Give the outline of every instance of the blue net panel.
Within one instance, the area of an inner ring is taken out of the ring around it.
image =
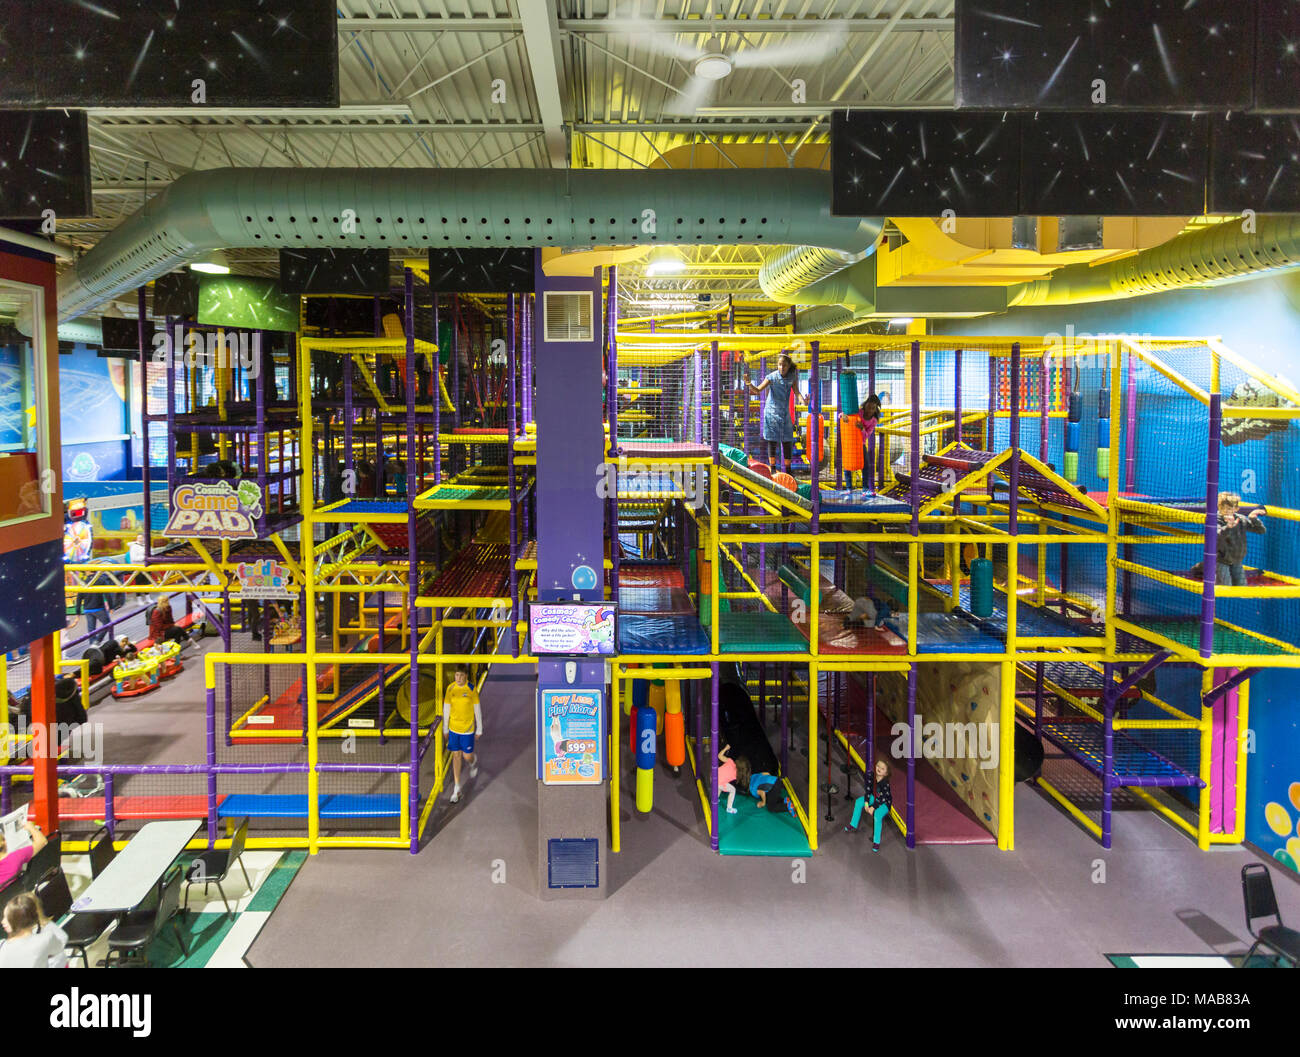
[[[1179,767],[1166,758],[1120,732],[1113,734],[1113,774],[1118,783],[1127,785],[1198,786],[1204,785],[1197,776]],[[1044,723],[1042,729],[1043,736],[1065,750],[1094,774],[1103,775],[1105,761],[1102,725],[1094,721],[1080,721]]]

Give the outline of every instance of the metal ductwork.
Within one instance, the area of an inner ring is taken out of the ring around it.
[[[741,191],[715,171],[647,170],[472,170],[290,169],[214,169],[184,175],[111,232],[59,281],[59,319],[74,318],[213,249],[346,247],[409,250],[454,247],[567,247],[653,243],[680,244],[804,244],[860,254],[874,243],[880,222],[831,216],[830,174],[805,170],[747,171]]]
[[[760,286],[766,295],[776,301],[787,302],[808,287],[863,259],[874,247],[874,240],[866,252],[856,254],[813,246],[797,246],[784,248],[766,257],[761,266],[758,278]],[[884,221],[871,221],[882,226]]]
[[[1239,217],[1215,226],[1180,235],[1160,245],[1103,266],[1073,265],[1061,269],[1049,277],[1010,289],[1009,307],[1060,305],[1134,297],[1192,286],[1203,286],[1244,278],[1270,270],[1300,266],[1300,215],[1271,215],[1250,218],[1257,229],[1252,234],[1242,229],[1248,221]]]

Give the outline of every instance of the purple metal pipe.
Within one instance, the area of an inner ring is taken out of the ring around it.
[[[507,474],[509,505],[509,575],[512,657],[518,657],[520,645],[517,623],[519,615],[518,578],[516,563],[518,559],[519,534],[514,446],[518,435],[516,372],[516,343],[518,336],[516,325],[516,295],[511,293],[507,295],[507,339],[508,413]]]
[[[1010,514],[1009,532],[1014,536],[1018,532],[1020,454],[1020,374],[1021,370],[1020,343],[1012,344],[1010,363],[1010,427],[1009,442],[1012,453],[1009,476],[1010,486],[1009,500]],[[1017,571],[1008,569],[1008,583],[1016,583]]]
[[[869,439],[865,458],[866,482],[865,487],[869,490],[874,490],[877,485],[877,478],[875,462],[877,443],[875,430]],[[876,368],[877,350],[871,349],[868,353],[868,385],[869,395],[877,395],[877,379]],[[883,439],[880,443],[883,451]]]
[[[1137,394],[1137,381],[1133,355],[1130,351],[1127,356],[1126,398],[1125,473],[1125,489],[1131,492],[1137,492],[1135,457]]]
[[[962,358],[963,350],[957,348],[954,352],[954,441],[959,445],[963,445],[962,414]]]
[[[1205,659],[1213,653],[1216,608],[1215,591],[1217,572],[1218,498],[1220,483],[1220,445],[1222,418],[1220,393],[1210,395],[1209,412],[1209,430],[1207,460],[1206,515],[1204,538],[1202,603],[1200,635],[1200,655]]]
[[[720,813],[718,772],[719,728],[719,666],[715,661],[711,666],[711,719],[710,758],[710,787],[712,791],[711,810],[713,817],[713,823],[711,837],[711,848],[716,852],[719,848]]]
[[[988,413],[986,421],[986,451],[994,452],[995,432],[995,412],[997,405],[997,358],[989,354],[988,359]]]
[[[811,484],[810,498],[811,502],[810,528],[813,533],[819,531],[820,492],[821,407],[820,366],[820,343],[814,340],[811,344],[811,362],[809,380],[809,427],[804,439],[807,458],[810,466]],[[819,576],[819,570],[813,569],[812,576]]]
[[[692,357],[690,362],[694,364],[694,403],[695,409],[694,440],[695,444],[703,444],[703,410],[702,406],[703,394],[703,370],[700,355],[697,351]]]
[[[906,846],[910,849],[914,849],[916,845],[915,812],[915,791],[916,759],[918,750],[916,734],[916,717],[918,673],[918,666],[914,663],[909,665],[907,697],[907,719],[909,734],[909,750],[907,764],[906,795],[906,823],[907,829]]]
[[[152,477],[149,439],[150,423],[145,413],[148,409],[148,367],[149,357],[145,349],[146,303],[146,288],[142,285],[137,292],[137,334],[140,370],[140,407],[142,411],[141,444],[144,531],[143,536],[146,561],[152,553],[152,522],[151,481]]]
[[[406,354],[406,461],[408,520],[407,524],[408,564],[407,598],[410,670],[409,806],[410,824],[410,850],[413,855],[419,851],[419,675],[418,664],[419,642],[419,614],[416,602],[419,583],[415,498],[416,488],[416,462],[414,417],[416,380],[414,342],[414,274],[407,267],[404,272]],[[436,408],[440,402],[440,395],[435,392],[432,400]],[[514,575],[513,539],[510,569]],[[379,723],[382,730],[384,718],[382,706]],[[509,295],[509,308],[513,311],[513,295]],[[513,436],[506,450],[513,452]],[[513,385],[510,411],[513,416]],[[381,621],[380,634],[382,643],[383,625]],[[513,312],[508,315],[512,325]]]
[[[441,428],[441,369],[439,352],[431,366],[431,401],[433,409],[433,481],[435,485],[441,483],[441,445],[439,439]],[[435,291],[432,295],[432,341],[437,344],[439,337],[438,295]],[[408,488],[408,496],[413,497],[415,493]]]
[[[919,535],[919,487],[921,468],[920,440],[921,412],[920,341],[914,341],[911,347],[910,358],[911,390],[910,394],[911,408],[910,467],[911,535]]]
[[[1113,678],[1113,665],[1106,662],[1103,666],[1103,692],[1102,696],[1103,712],[1102,791],[1102,843],[1105,848],[1111,847],[1112,829],[1113,790],[1115,777],[1114,758],[1114,737],[1113,718],[1116,687]]]
[[[1049,355],[1045,349],[1040,359],[1039,382],[1040,428],[1040,461],[1047,464],[1049,456],[1049,392],[1050,360]]]

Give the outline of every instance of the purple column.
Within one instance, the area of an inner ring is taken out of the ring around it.
[[[789,662],[783,662],[781,666],[782,671],[781,754],[781,766],[783,774],[788,775],[789,725],[790,668]]]
[[[1012,452],[1009,476],[1010,486],[1009,502],[1010,514],[1009,532],[1014,536],[1018,531],[1020,451],[1020,420],[1019,416],[1021,359],[1019,343],[1013,343],[1010,362],[1010,447]],[[1009,590],[1016,582],[1017,571],[1008,569]]]
[[[909,733],[909,750],[907,762],[906,795],[906,822],[907,830],[906,845],[910,850],[916,847],[915,807],[915,780],[917,745],[916,715],[918,672],[917,663],[909,664],[907,698],[907,721]]]
[[[607,300],[608,342],[607,384],[606,388],[611,451],[616,455],[620,452],[617,442],[617,381],[618,365],[616,332],[617,320],[617,299],[616,295],[617,275],[616,266],[610,266]],[[606,479],[610,488],[608,507],[611,561],[611,596],[617,603],[620,571],[620,551],[618,527],[619,512],[617,491],[618,479],[617,465],[606,466]]]
[[[409,657],[409,696],[410,706],[409,763],[410,775],[409,784],[410,850],[413,855],[419,850],[419,677],[418,658],[419,624],[416,600],[419,586],[419,564],[417,550],[416,511],[414,505],[416,490],[415,400],[416,394],[414,297],[413,272],[408,267],[404,270],[406,391],[405,452],[408,560],[407,607]],[[440,401],[436,376],[437,362],[433,366],[433,402],[436,409]],[[381,618],[379,636],[379,649],[384,650],[384,625]],[[385,667],[381,665],[379,677],[382,697]],[[379,723],[382,731],[385,708],[381,705]]]
[[[911,394],[910,496],[911,512],[911,535],[919,535],[919,485],[921,469],[920,441],[921,413],[920,341],[913,341],[910,354]]]
[[[148,365],[151,356],[145,349],[146,302],[146,288],[142,285],[137,292],[137,307],[138,317],[137,334],[140,369],[140,388],[143,506],[144,536],[144,551],[146,563],[152,552],[151,471],[149,445],[150,421],[148,399]],[[168,330],[166,348],[170,348],[170,330]],[[169,357],[168,370],[174,360]],[[164,324],[169,327],[170,320]]]
[[[991,354],[988,357],[988,413],[986,423],[986,451],[994,452],[995,434],[995,413],[997,406],[997,358]]]
[[[1049,355],[1045,349],[1040,360],[1039,383],[1040,417],[1040,461],[1047,464],[1049,456],[1049,407],[1050,389],[1049,385],[1050,367],[1050,360]]]
[[[510,292],[507,296],[507,400],[508,406],[507,425],[507,476],[509,507],[509,577],[512,656],[517,658],[520,644],[517,626],[520,608],[517,563],[519,542],[519,532],[515,462],[515,444],[517,436],[516,343],[518,336],[516,326],[516,295]]]
[[[216,744],[215,687],[205,689],[205,755],[208,771],[206,778],[208,801],[207,836],[211,847],[217,839],[217,775],[213,769],[216,763]],[[111,795],[106,787],[105,798],[106,806],[111,803]]]
[[[441,444],[439,438],[441,427],[441,400],[440,367],[441,349],[434,357],[431,366],[431,400],[433,411],[433,481],[435,485],[441,483]],[[432,292],[432,342],[437,345],[439,338],[439,330],[438,293]],[[419,487],[417,483],[415,492],[408,486],[408,497],[413,500]]]
[[[700,355],[697,351],[688,362],[694,364],[694,404],[695,410],[694,433],[694,443],[703,444],[703,411],[702,407],[703,393],[703,371],[700,359]]]
[[[864,454],[865,458],[866,480],[865,487],[869,490],[875,491],[878,481],[883,481],[883,475],[878,478],[876,472],[875,460],[877,447],[876,431],[873,431],[868,441],[867,450]],[[877,383],[876,366],[877,350],[871,349],[868,353],[868,385],[869,395],[877,394]],[[880,445],[883,452],[883,438],[880,439]]]
[[[955,409],[954,414],[955,419],[954,440],[956,444],[960,446],[964,445],[964,437],[962,427],[962,360],[963,350],[957,348],[954,352],[954,380],[955,390],[954,405]]]
[[[806,452],[810,468],[811,480],[811,509],[810,528],[814,533],[819,531],[820,496],[820,451],[819,434],[821,430],[820,343],[814,340],[811,344],[811,362],[809,380],[809,426],[805,440]],[[819,570],[813,568],[812,576],[819,576]]]
[[[1206,659],[1213,653],[1216,604],[1215,595],[1217,568],[1218,495],[1220,483],[1220,446],[1222,415],[1221,410],[1221,397],[1218,393],[1210,395],[1209,412],[1209,430],[1207,460],[1206,510],[1204,537],[1202,602],[1200,636],[1200,655]]]
[[[1115,686],[1113,678],[1113,665],[1108,663],[1103,665],[1103,717],[1102,788],[1102,847],[1111,848],[1112,826],[1114,758],[1114,735],[1113,722]]]
[[[711,848],[716,852],[719,848],[720,815],[722,810],[719,801],[718,762],[719,738],[719,666],[716,662],[711,665],[711,734],[709,746],[710,758],[710,787],[712,791],[712,804],[713,824],[711,836]]]
[[[1133,355],[1130,351],[1127,355],[1126,401],[1125,470],[1125,491],[1137,492],[1135,457],[1137,392],[1137,382]]]
[[[344,434],[343,443],[344,449],[345,471],[354,471],[353,441],[354,429],[354,392],[353,377],[354,363],[352,355],[345,355],[343,366],[344,406]],[[313,465],[312,453],[308,452],[304,455],[309,461],[309,465]],[[333,467],[326,467],[326,472],[330,471]]]
[[[720,459],[720,426],[721,370],[719,345],[717,341],[712,341],[710,347],[711,403],[710,424],[712,453],[714,466],[718,466]]]

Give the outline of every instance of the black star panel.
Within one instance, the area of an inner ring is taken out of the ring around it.
[[[1258,213],[1300,213],[1300,115],[1280,114],[1235,114],[1227,118],[1216,117],[1212,126],[1209,212],[1239,213],[1248,209]]]
[[[832,125],[832,214],[846,216],[885,215],[938,217],[948,208],[960,216],[1006,216],[1019,214],[1019,122],[999,114],[960,114],[936,112],[856,111],[835,113]]]
[[[1025,215],[1096,214],[1149,216],[1203,213],[1208,168],[1208,119],[1204,116],[1132,112],[1119,114],[1089,112],[1078,114],[1053,114],[1025,115],[1022,137],[1021,203]]]
[[[1262,110],[1300,110],[1300,0],[1264,0],[1260,3],[1257,23],[1258,29],[1255,52],[1255,108]]]
[[[133,358],[139,350],[138,320],[133,318],[119,318],[104,316],[101,321],[102,338],[101,347],[103,352],[130,353]],[[152,355],[153,345],[154,325],[152,321],[145,320],[144,349],[147,358]]]
[[[156,318],[178,317],[193,321],[198,313],[200,283],[198,275],[187,270],[181,270],[158,277],[154,282],[152,309],[152,316]]]
[[[41,218],[44,210],[53,209],[57,217],[86,217],[92,214],[87,126],[84,111],[0,111],[0,218]]]
[[[530,249],[462,248],[429,250],[429,288],[436,293],[510,293],[533,292],[535,288],[534,251]]]
[[[0,103],[33,103],[49,106],[194,106],[194,79],[204,80],[207,106],[298,106],[329,107],[338,106],[337,11],[325,0],[0,0],[0,21],[8,50],[25,56],[22,66],[0,77]]]
[[[341,248],[304,250],[281,249],[279,253],[280,284],[285,293],[308,294],[385,294],[389,292],[389,256],[387,250]]]
[[[1251,107],[1256,0],[1051,0],[957,0],[955,28],[956,101],[958,107],[1026,109],[1083,109],[1099,105],[1094,80],[1105,81],[1105,106],[1144,109],[1159,108],[1233,110]]]
[[[63,629],[65,621],[62,540],[55,540],[0,554],[0,653],[23,647],[44,636]]]
[[[309,297],[304,300],[304,322],[306,327],[332,337],[364,336],[371,337],[383,332],[379,329],[383,315],[394,312],[401,315],[403,308],[397,301],[387,298],[381,298],[377,315],[374,297]],[[417,336],[424,336],[429,332],[417,330]]]

